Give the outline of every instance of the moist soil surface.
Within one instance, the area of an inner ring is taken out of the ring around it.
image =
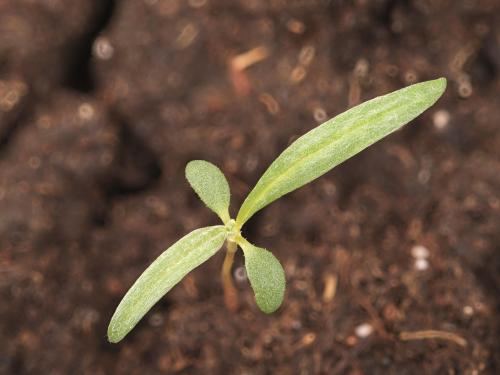
[[[497,0],[469,1],[204,0],[30,1],[0,2],[0,299],[0,374],[498,374],[500,370],[500,155],[500,4]],[[286,299],[278,312],[267,316],[258,310],[244,272],[242,254],[238,252],[233,270],[240,303],[235,314],[226,310],[219,276],[224,250],[189,275],[148,313],[135,329],[119,344],[107,343],[106,332],[111,315],[125,292],[152,260],[177,239],[195,228],[216,224],[218,219],[199,201],[184,179],[184,167],[190,159],[206,159],[220,166],[231,184],[233,214],[271,161],[299,135],[357,103],[419,81],[447,76],[448,88],[442,99],[414,122],[309,185],[281,199],[254,216],[243,229],[245,238],[274,252],[285,268],[287,283]]]

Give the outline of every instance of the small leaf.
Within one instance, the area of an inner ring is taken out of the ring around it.
[[[271,165],[257,183],[244,202],[239,211],[236,221],[240,227],[256,212],[280,197],[308,183],[382,138],[395,131],[419,115],[436,102],[443,93],[446,86],[446,79],[441,78],[435,80],[419,83],[371,100],[361,104],[331,119],[300,137],[286,149],[282,153]]]
[[[230,218],[228,210],[230,199],[230,191],[229,186],[225,177],[221,170],[212,163],[202,160],[195,160],[188,163],[185,171],[187,180],[200,198],[207,206],[219,216],[225,224]]]
[[[178,283],[189,272],[207,260],[219,250],[226,239],[227,231],[224,226],[220,225],[197,229],[186,235],[161,254],[144,272],[136,281],[126,294],[115,311],[108,328],[108,338],[110,342],[116,343],[123,339],[156,302]]]
[[[256,303],[263,312],[269,314],[277,310],[282,303],[284,296],[286,282],[284,270],[276,257],[270,252],[265,249],[257,247],[244,240],[239,243],[243,250],[245,258],[245,266],[249,280],[255,295]]]

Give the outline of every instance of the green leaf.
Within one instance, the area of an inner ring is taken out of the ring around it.
[[[238,241],[243,250],[245,258],[245,266],[249,280],[255,295],[256,303],[263,312],[269,314],[277,310],[282,303],[284,296],[286,282],[284,270],[276,257],[270,252],[265,249],[254,246],[247,241]]]
[[[203,160],[195,160],[188,163],[185,171],[187,180],[200,198],[207,206],[219,216],[225,224],[230,218],[228,210],[230,199],[230,193],[229,186],[225,177],[218,167],[211,163]]]
[[[108,338],[110,342],[115,343],[123,339],[156,302],[178,283],[189,272],[207,260],[219,250],[226,239],[227,231],[224,226],[220,225],[197,229],[186,235],[161,254],[144,272],[136,281],[126,294],[115,311],[108,328]]]
[[[257,183],[244,202],[239,211],[236,221],[239,228],[256,212],[280,197],[308,183],[382,138],[395,131],[419,115],[425,110],[434,104],[443,93],[446,86],[446,79],[441,78],[435,80],[419,83],[371,100],[361,104],[331,119],[300,137],[287,148],[270,166]]]

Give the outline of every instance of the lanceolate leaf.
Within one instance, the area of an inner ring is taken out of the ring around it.
[[[277,310],[280,306],[283,300],[285,289],[285,273],[278,259],[270,252],[265,249],[257,247],[244,240],[240,244],[243,250],[245,258],[245,266],[249,280],[255,295],[256,303],[262,311],[269,314]]]
[[[228,210],[230,199],[230,193],[229,186],[225,177],[218,167],[211,163],[201,160],[195,160],[188,163],[185,171],[187,180],[203,202],[220,217],[225,224],[230,218]]]
[[[110,342],[116,343],[125,337],[128,333],[159,299],[163,296],[189,272],[207,260],[219,250],[225,241],[227,232],[226,227],[219,225],[195,230],[182,238],[159,256],[144,272],[137,280],[126,294],[115,311],[108,328],[108,338]]]
[[[382,138],[398,129],[416,117],[436,102],[445,90],[446,82],[444,78],[434,80],[416,84],[366,102],[351,109],[331,119],[300,137],[287,148],[270,166],[247,197],[240,209],[236,221],[240,227],[256,212],[280,197],[308,183]]]

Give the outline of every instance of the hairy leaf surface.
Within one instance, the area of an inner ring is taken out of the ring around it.
[[[200,198],[207,206],[219,216],[225,224],[230,218],[228,210],[230,199],[230,191],[229,186],[225,177],[218,167],[211,163],[203,160],[194,160],[187,164],[185,172],[187,180]]]
[[[115,311],[108,328],[108,341],[115,343],[123,339],[156,302],[181,280],[189,272],[207,260],[221,248],[226,238],[227,232],[225,226],[220,225],[197,229],[186,235],[161,254],[144,272],[136,281],[126,294]]]
[[[257,247],[245,240],[239,244],[243,249],[245,260],[245,266],[249,280],[255,295],[256,303],[262,311],[269,314],[277,310],[282,303],[284,296],[286,280],[283,268],[278,260],[272,253],[265,249]]]
[[[435,80],[419,83],[371,100],[361,104],[331,119],[300,137],[287,148],[270,166],[257,183],[244,202],[239,211],[236,221],[240,227],[256,212],[280,197],[308,183],[382,138],[395,131],[419,115],[425,110],[435,103],[445,90],[446,81],[443,77]]]

